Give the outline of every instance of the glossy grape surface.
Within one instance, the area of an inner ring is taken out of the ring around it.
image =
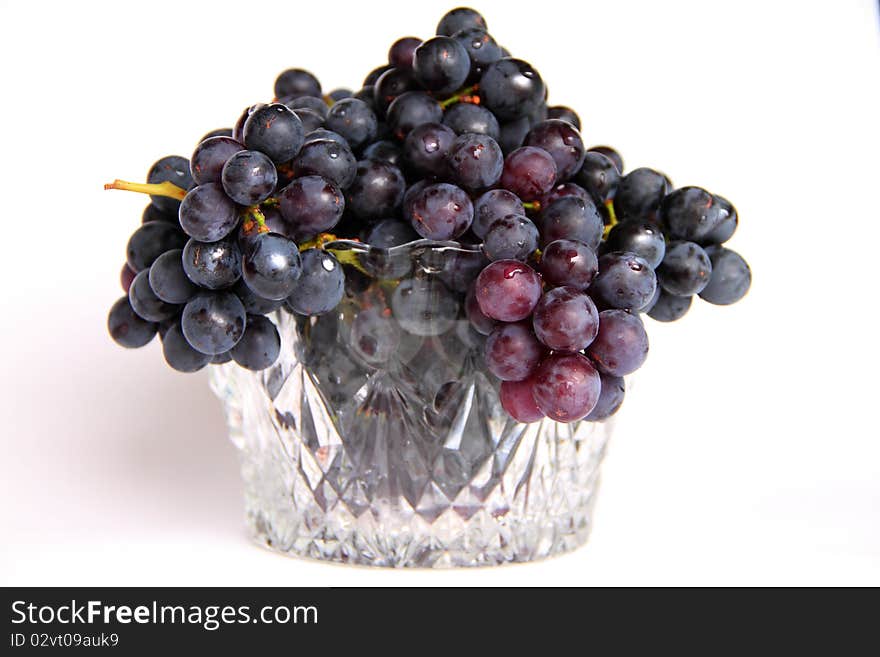
[[[537,304],[542,292],[542,285],[540,277],[532,268],[525,264],[514,260],[499,260],[488,265],[477,277],[475,294],[481,311],[488,317],[505,322],[513,322],[525,319],[530,315]]]
[[[587,358],[580,354],[553,354],[544,359],[535,372],[532,388],[532,392],[538,408],[548,417],[558,422],[571,422],[581,419],[590,413],[597,404],[601,390],[601,382],[599,374]]]

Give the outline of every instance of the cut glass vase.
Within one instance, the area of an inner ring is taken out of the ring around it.
[[[328,244],[347,264],[346,296],[333,313],[308,319],[280,309],[273,317],[283,344],[279,360],[267,370],[251,373],[232,362],[212,368],[212,387],[224,404],[232,440],[240,451],[249,529],[258,542],[286,554],[361,565],[430,567],[473,566],[529,561],[568,551],[586,542],[591,526],[600,464],[614,421],[562,424],[547,419],[531,424],[516,423],[500,406],[497,380],[485,370],[482,357],[483,337],[472,329],[461,308],[467,287],[485,263],[478,250],[456,244],[422,241],[386,250],[342,241]]]

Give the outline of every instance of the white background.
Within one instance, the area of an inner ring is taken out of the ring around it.
[[[181,376],[164,366],[158,343],[131,353],[116,347],[105,333],[106,311],[119,295],[118,276],[127,237],[139,224],[144,198],[101,189],[114,177],[141,179],[154,159],[169,153],[188,154],[203,132],[232,123],[244,106],[270,97],[275,74],[292,65],[316,71],[326,88],[357,85],[399,35],[429,36],[450,2],[352,3],[343,13],[341,2],[151,3],[2,2],[0,12],[2,250],[0,280],[3,331],[0,352],[0,584],[189,585],[880,584],[880,432],[877,428],[878,352],[877,348],[880,115],[878,25],[874,2],[482,2],[478,5],[498,41],[539,68],[549,86],[552,102],[577,108],[588,144],[613,143],[630,168],[655,165],[680,185],[698,184],[729,197],[738,207],[742,225],[731,243],[753,265],[754,287],[742,304],[721,308],[699,303],[680,324],[649,324],[653,351],[624,407],[604,468],[595,529],[587,547],[567,556],[532,565],[445,573],[357,569],[282,558],[251,545],[244,531],[236,455],[227,439],[219,405],[208,390],[205,373]]]

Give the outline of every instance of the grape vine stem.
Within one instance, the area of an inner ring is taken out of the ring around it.
[[[439,103],[441,108],[445,109],[454,104],[461,102],[479,105],[481,101],[479,96],[475,94],[479,90],[479,85],[474,85],[462,89],[455,94]]]
[[[117,179],[112,182],[104,185],[105,190],[115,189],[171,198],[178,200],[182,200],[186,195],[187,191],[168,181],[160,183],[138,183]]]

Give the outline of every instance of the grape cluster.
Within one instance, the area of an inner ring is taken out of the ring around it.
[[[317,77],[302,69],[288,69],[276,78],[273,101],[248,106],[230,129],[215,130],[201,139],[189,160],[174,155],[160,159],[148,172],[146,185],[116,181],[111,187],[151,193],[151,202],[129,243],[121,283],[127,295],[115,303],[108,318],[111,336],[124,347],[141,347],[159,333],[168,365],[185,373],[228,360],[255,371],[272,365],[283,346],[271,317],[279,310],[304,318],[325,315],[366,288],[371,275],[394,287],[389,308],[363,307],[350,326],[349,339],[355,359],[376,368],[402,349],[407,335],[434,336],[463,317],[481,341],[486,369],[500,381],[500,404],[518,422],[604,420],[621,407],[625,376],[640,368],[649,350],[643,315],[665,323],[682,318],[696,295],[712,304],[729,305],[746,295],[752,278],[744,258],[725,246],[737,227],[738,213],[728,200],[698,187],[674,188],[667,175],[648,167],[625,171],[620,153],[607,146],[586,146],[577,113],[569,107],[548,105],[546,84],[531,64],[511,56],[488,32],[485,18],[470,8],[448,11],[429,40],[406,36],[391,44],[387,62],[370,72],[357,92],[340,88],[325,94]],[[476,258],[464,252],[430,284],[395,264],[366,270],[331,247],[340,237],[387,250],[420,239],[457,243],[473,248]]]

